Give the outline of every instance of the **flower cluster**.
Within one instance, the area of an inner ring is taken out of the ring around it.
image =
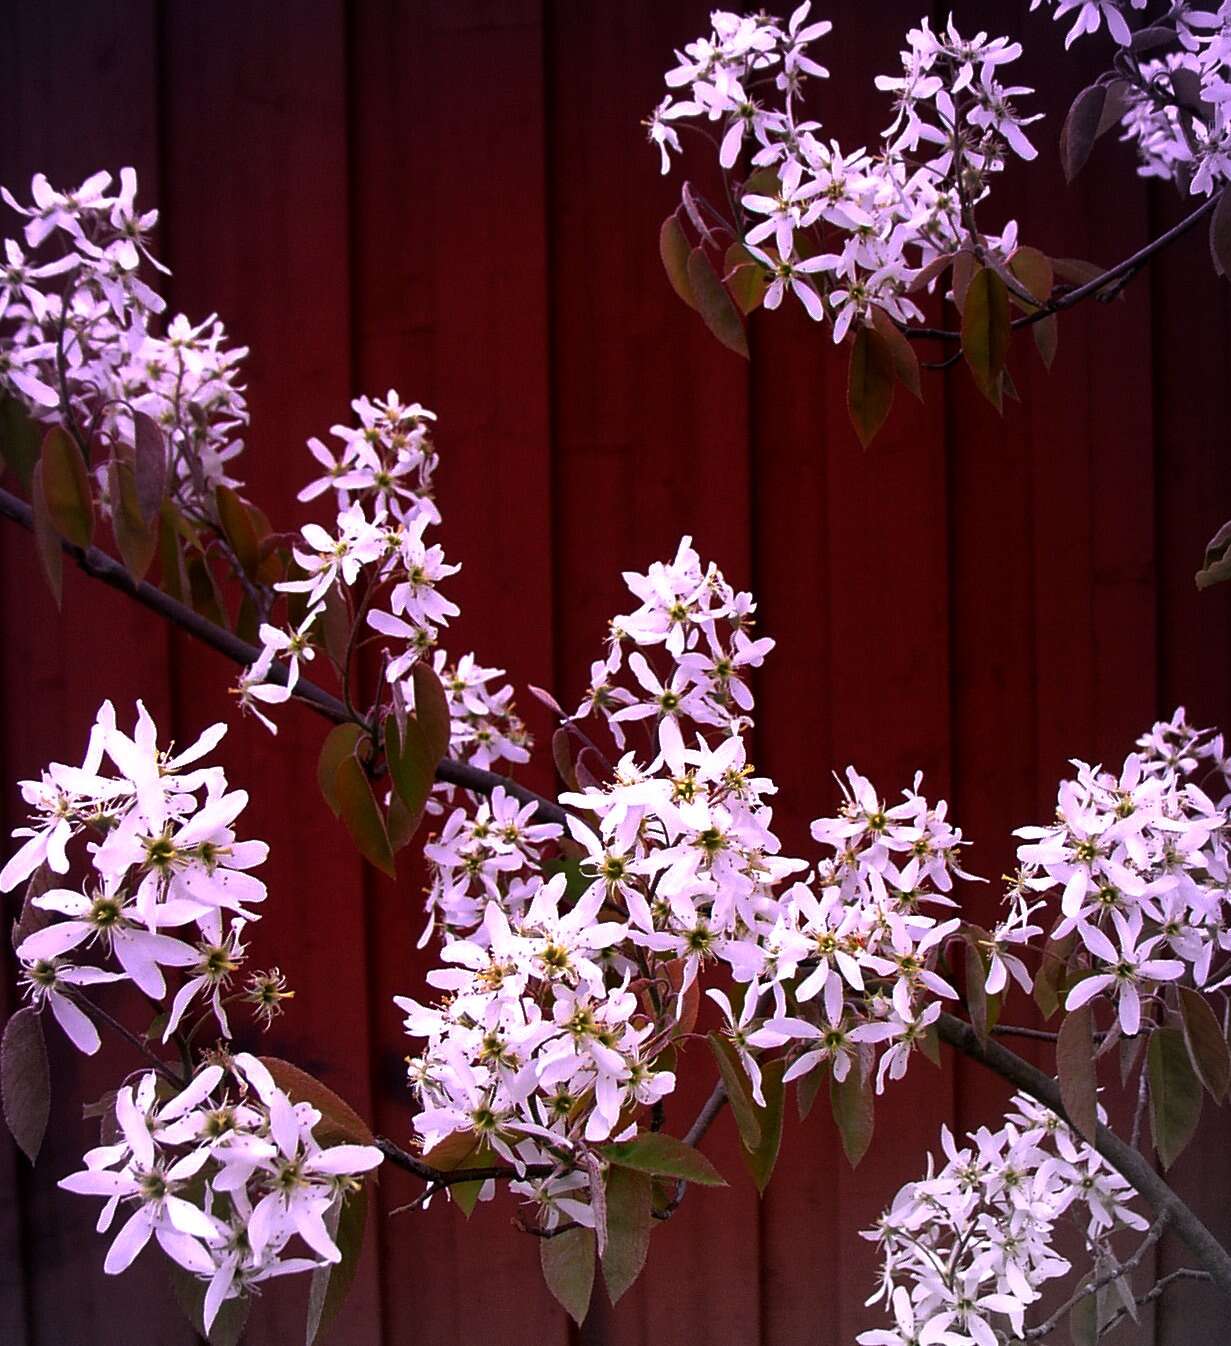
[[[7,238],[0,273],[0,390],[18,398],[37,420],[69,426],[81,437],[131,459],[139,439],[137,417],[148,417],[164,436],[171,495],[188,513],[210,518],[212,492],[218,485],[233,485],[226,466],[244,447],[239,437],[249,418],[238,373],[246,348],[227,348],[224,327],[213,315],[195,326],[183,315],[174,316],[162,337],[151,328],[167,306],[141,273],[148,267],[167,273],[149,249],[157,211],[140,211],[136,204],[137,179],[134,169],[124,168],[114,194],[110,173],[96,173],[74,191],[56,191],[42,174],[32,179],[32,204],[21,205],[6,188],[0,191],[6,203],[25,219],[25,247]],[[108,485],[105,460],[99,477],[104,502]]]
[[[531,740],[513,706],[512,687],[494,684],[504,670],[480,666],[470,652],[453,664],[438,644],[440,628],[460,611],[437,587],[461,567],[447,563],[441,546],[426,541],[426,530],[442,522],[433,494],[433,475],[439,459],[429,430],[436,414],[416,403],[405,404],[393,389],[382,399],[359,398],[351,403],[359,426],[334,425],[331,432],[340,442],[336,454],[315,438],[307,446],[325,472],[300,491],[299,500],[310,501],[332,489],[337,510],[332,530],[313,522],[302,527],[293,552],[297,573],[274,587],[289,599],[285,622],[264,621],[259,628],[261,657],[241,675],[237,689],[242,704],[275,734],[278,728],[261,708],[284,703],[293,693],[303,666],[325,648],[346,683],[348,665],[362,637],[385,639],[383,680],[412,711],[415,706],[414,668],[419,663],[432,667],[443,687],[450,714],[450,755],[479,767],[527,762]],[[454,796],[452,786],[437,784],[429,808],[435,813]],[[328,626],[341,615],[346,650],[330,645]],[[284,681],[270,680],[275,662],[285,670]]]
[[[895,1327],[862,1332],[857,1340],[865,1346],[905,1346],[922,1341],[944,1346],[992,1346],[1022,1337],[1024,1312],[1041,1297],[1041,1285],[1070,1271],[1070,1263],[1052,1247],[1057,1224],[1066,1213],[1078,1223],[1095,1258],[1110,1257],[1109,1237],[1123,1228],[1146,1230],[1148,1222],[1129,1205],[1135,1195],[1128,1183],[1051,1111],[1019,1093],[1001,1129],[979,1128],[960,1146],[947,1127],[942,1129],[943,1166],[936,1168],[930,1157],[926,1178],[903,1186],[875,1228],[863,1234],[878,1243],[883,1258],[879,1288],[868,1302],[884,1301],[894,1314]]]
[[[641,605],[634,611],[611,619],[607,658],[592,663],[590,686],[572,721],[597,713],[604,718],[619,748],[626,747],[624,725],[629,721],[666,717],[737,735],[751,728],[752,694],[745,681],[749,670],[759,667],[775,642],[750,636],[756,610],[751,594],[736,591],[713,564],[703,567],[689,537],[682,538],[673,561],[654,563],[645,574],[625,572],[624,580]],[[642,650],[658,648],[669,665],[656,673]],[[624,646],[637,646],[627,658],[627,676],[621,684],[617,677],[625,666]]]
[[[1119,1028],[1130,1037],[1140,1030],[1144,1011],[1163,985],[1187,976],[1196,987],[1214,989],[1227,975],[1215,962],[1231,948],[1226,889],[1231,864],[1226,829],[1230,801],[1221,739],[1191,730],[1180,709],[1171,721],[1154,726],[1117,774],[1077,761],[1077,777],[1060,785],[1055,824],[1018,830],[1025,843],[1017,850],[1021,865],[1013,900],[1020,905],[1043,894],[1059,894],[1060,913],[1051,935],[1058,941],[1074,935],[1080,959],[1091,973],[1070,988],[1065,1006],[1072,1010],[1103,994],[1115,995]],[[1194,778],[1201,767],[1217,785],[1213,799]]]
[[[230,1034],[222,998],[245,958],[242,932],[267,894],[264,883],[249,871],[266,860],[266,843],[238,840],[233,826],[249,799],[243,790],[230,790],[222,767],[200,765],[226,731],[218,724],[177,754],[158,747],[156,726],[141,703],[132,735],[120,731],[110,702],[100,709],[82,765],[51,764],[37,781],[21,782],[21,792],[32,813],[32,825],[15,830],[25,841],[0,872],[0,891],[8,891],[35,874],[28,925],[37,925],[16,947],[23,981],[34,1004],[47,1007],[80,1051],[92,1054],[100,1046],[97,1028],[81,1005],[82,987],[127,979],[166,1010],[164,1042],[175,1032],[188,1009],[199,999],[206,1001],[224,1035]],[[70,872],[69,845],[84,839],[92,873],[80,888],[54,888],[52,876]],[[266,1011],[285,995],[277,973],[255,975],[244,997]],[[181,982],[172,997],[168,990],[164,968],[178,969]],[[82,964],[79,958],[94,949],[112,966]]]
[[[790,289],[813,319],[832,322],[834,341],[841,341],[854,322],[870,322],[874,304],[902,323],[922,316],[910,292],[929,281],[928,265],[955,252],[972,237],[984,254],[1004,263],[1016,248],[1016,226],[1008,223],[999,238],[977,234],[973,213],[1009,154],[1032,160],[1036,153],[1022,129],[1037,117],[1019,115],[1012,100],[1032,91],[1001,83],[1001,69],[1021,55],[1020,45],[982,33],[965,38],[950,21],[943,31],[933,31],[926,18],[909,31],[900,74],[877,77],[877,88],[894,96],[894,116],[876,153],[843,150],[801,106],[806,79],[828,73],[805,54],[806,45],[830,31],[830,23],[809,23],[807,2],[784,25],[765,16],[714,12],[711,35],[687,45],[665,80],[671,89],[689,86],[689,98],[678,102],[669,93],[650,119],[650,134],[669,168],[668,150],[680,148],[676,126],[687,118],[703,118],[722,127],[719,161],[724,172],[734,169],[742,151],[749,151],[753,174],[738,191],[740,208],[734,229],[746,255],[762,268],[767,284],[764,307],[776,308]]]
[[[292,1103],[261,1059],[242,1053],[202,1067],[182,1090],[172,1095],[154,1072],[144,1074],[136,1086],[124,1085],[115,1097],[116,1140],[86,1152],[84,1168],[62,1179],[59,1185],[70,1192],[108,1198],[98,1221],[99,1232],[107,1232],[121,1207],[129,1213],[111,1243],[103,1266],[108,1274],[122,1273],[153,1237],[171,1259],[205,1283],[204,1324],[208,1333],[224,1301],[252,1293],[262,1281],[339,1262],[342,1256],[326,1224],[327,1215],[361,1186],[363,1176],[383,1161],[375,1146],[350,1143],[323,1145],[316,1133],[323,1115],[307,1102]],[[294,1252],[297,1237],[310,1255]]]
[[[1066,38],[1066,47],[1081,36],[1098,32],[1103,25],[1122,52],[1116,67],[1115,95],[1121,102],[1123,139],[1134,144],[1139,155],[1141,175],[1171,181],[1193,194],[1211,195],[1231,180],[1231,5],[1225,2],[1206,8],[1187,3],[1175,4],[1141,24],[1149,28],[1149,40],[1140,54],[1132,52],[1134,34],[1128,18],[1148,6],[1145,0],[1032,0],[1032,10],[1044,3],[1054,4],[1057,21],[1076,15]]]

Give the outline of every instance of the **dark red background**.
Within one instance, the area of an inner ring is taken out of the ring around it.
[[[1231,593],[1192,588],[1203,542],[1231,511],[1226,445],[1227,300],[1198,232],[1173,249],[1111,309],[1090,305],[1064,319],[1054,374],[1021,341],[1011,366],[1023,400],[997,419],[960,371],[928,378],[923,408],[902,396],[887,431],[864,453],[845,422],[845,356],[795,311],[753,321],[750,366],[720,348],[671,292],[656,259],[657,226],[676,198],[637,122],[657,102],[670,49],[703,31],[704,4],[622,0],[606,5],[525,0],[267,4],[16,0],[0,9],[0,180],[23,195],[36,168],[67,186],[99,167],[138,166],[144,200],[162,207],[161,254],[174,270],[170,301],[197,319],[216,309],[252,354],[247,370],[253,423],[241,475],[279,523],[304,519],[293,492],[312,470],[302,441],[346,416],[350,396],[395,387],[439,412],[444,543],[466,568],[449,589],[465,609],[449,646],[574,697],[624,592],[618,574],[669,554],[683,531],[761,600],[763,628],[780,642],[761,680],[757,762],[780,782],[780,827],[794,846],[836,798],[829,771],[854,761],[892,795],[921,767],[973,841],[972,867],[993,879],[1011,862],[1011,827],[1047,816],[1067,756],[1115,761],[1152,719],[1184,701],[1197,722],[1231,724]],[[1006,1090],[951,1061],[941,1074],[922,1063],[879,1107],[873,1151],[851,1173],[827,1117],[789,1123],[778,1177],[762,1202],[741,1173],[729,1118],[705,1142],[733,1185],[694,1194],[654,1240],[649,1270],[619,1308],[596,1311],[578,1337],[541,1286],[536,1243],[512,1230],[504,1202],[465,1221],[451,1208],[373,1221],[368,1255],[334,1340],[358,1346],[465,1343],[846,1343],[869,1324],[874,1251],[855,1234],[921,1165],[943,1119],[968,1127],[997,1118]],[[317,1071],[394,1138],[409,1134],[396,992],[423,992],[418,878],[390,884],[360,867],[313,784],[321,722],[294,708],[276,742],[232,713],[229,666],[80,576],[70,576],[57,618],[22,531],[0,526],[0,751],[7,828],[20,820],[13,781],[80,752],[99,700],[142,698],[181,742],[218,717],[234,722],[224,753],[235,783],[252,791],[248,831],[272,842],[271,899],[252,952],[282,965],[299,992],[269,1047]],[[78,1105],[116,1083],[118,1056],[90,1063],[57,1050],[53,1130],[37,1170],[0,1144],[0,1340],[32,1346],[189,1341],[153,1252],[118,1282],[104,1278],[92,1203],[55,1190],[93,1134]],[[1109,140],[1075,188],[1063,187],[1054,148],[1064,109],[1106,49],[1098,41],[1064,57],[1061,31],[1022,4],[964,2],[958,20],[1023,33],[1022,81],[1040,88],[1039,163],[1011,168],[995,201],[1052,254],[1117,261],[1176,216],[1175,200],[1134,180],[1130,155]],[[871,75],[888,69],[923,0],[830,0],[820,115],[845,145],[871,143],[889,115]],[[1231,1170],[1224,1117],[1212,1116],[1178,1173],[1200,1210],[1227,1233]],[[1199,1290],[1182,1289],[1134,1339],[1168,1345],[1213,1339],[1228,1321]],[[304,1283],[268,1292],[253,1313],[252,1344],[301,1341]],[[683,1125],[710,1082],[700,1058],[670,1115]],[[386,1211],[418,1188],[391,1171],[380,1184]]]

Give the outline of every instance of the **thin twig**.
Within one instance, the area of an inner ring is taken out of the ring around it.
[[[61,538],[61,548],[83,572],[131,598],[243,668],[254,664],[261,650],[205,618],[149,583],[134,581],[124,566],[96,547],[79,548]],[[488,796],[499,786],[523,803],[534,803],[538,822],[565,823],[567,814],[563,808],[503,775],[446,757],[436,766],[436,779]],[[303,677],[299,678],[293,695],[325,718],[336,723],[359,722],[347,710],[342,701]],[[33,532],[33,518],[29,505],[11,493],[0,488],[0,514]],[[267,674],[272,682],[286,683],[287,669],[275,663]]]
[[[137,1036],[100,1006],[79,990],[72,993],[71,998],[92,1018],[109,1028],[126,1041],[149,1061],[154,1069],[178,1089],[183,1089],[188,1081],[166,1061],[155,1054],[146,1042]]]
[[[1156,1216],[1167,1215],[1173,1229],[1225,1296],[1231,1299],[1231,1256],[1191,1209],[1154,1169],[1147,1159],[1103,1125],[1098,1124],[1093,1146],[1154,1210]],[[936,1023],[940,1038],[1001,1076],[1068,1121],[1056,1080],[994,1040],[981,1043],[973,1027],[943,1010]]]
[[[1141,1307],[1159,1298],[1173,1282],[1184,1279],[1209,1281],[1211,1278],[1208,1272],[1193,1268],[1179,1268],[1161,1278],[1150,1290],[1135,1298],[1135,1307]],[[1100,1336],[1110,1333],[1129,1313],[1128,1307],[1122,1307],[1099,1331]]]

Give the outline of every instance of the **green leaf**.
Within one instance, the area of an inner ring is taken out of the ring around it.
[[[1091,1007],[1087,1004],[1068,1013],[1060,1025],[1056,1047],[1057,1074],[1061,1099],[1070,1122],[1078,1133],[1089,1142],[1094,1140],[1097,1124],[1097,1082],[1094,1058],[1093,1019]]]
[[[892,405],[896,372],[893,353],[883,336],[872,328],[861,324],[857,329],[852,345],[848,372],[847,403],[849,416],[863,447],[867,448],[887,418]]]
[[[324,1216],[326,1227],[342,1255],[340,1263],[324,1265],[312,1273],[309,1288],[305,1341],[307,1346],[312,1346],[322,1332],[326,1331],[338,1314],[353,1284],[364,1239],[368,1202],[366,1185],[348,1196],[339,1198]]]
[[[113,458],[108,465],[109,490],[112,528],[116,543],[128,572],[135,583],[143,580],[153,560],[158,544],[157,514],[152,522],[144,516],[139,502],[137,482],[132,467],[126,462]]]
[[[1163,1026],[1152,1033],[1147,1053],[1151,1129],[1155,1147],[1164,1168],[1169,1168],[1187,1145],[1195,1132],[1200,1116],[1202,1097],[1201,1085],[1191,1065],[1183,1033],[1178,1029]]]
[[[232,488],[225,486],[218,486],[215,495],[218,514],[223,534],[230,545],[245,575],[253,577],[261,564],[260,541],[246,504]]]
[[[646,1132],[629,1141],[613,1143],[598,1147],[598,1152],[614,1165],[660,1176],[668,1176],[707,1186],[727,1186],[726,1182],[704,1154],[676,1138],[661,1132]]]
[[[41,427],[28,414],[23,404],[14,397],[0,395],[0,464],[8,467],[24,488],[29,489],[35,465],[39,457]]]
[[[964,356],[979,389],[996,408],[1001,409],[1003,381],[1011,331],[1008,292],[1004,282],[991,268],[982,267],[975,271],[968,288],[962,313],[961,330]]]
[[[40,461],[42,468],[42,483],[49,518],[60,535],[74,545],[84,548],[91,544],[94,526],[94,512],[88,472],[81,452],[69,434],[59,426],[53,426],[44,437]]]
[[[133,466],[138,507],[145,522],[152,525],[157,519],[166,493],[168,463],[165,439],[159,426],[146,413],[134,412],[134,445]]]
[[[856,1167],[866,1153],[871,1141],[874,1125],[874,1098],[868,1060],[854,1061],[844,1080],[840,1082],[831,1076],[830,1097],[833,1116],[841,1137],[844,1151],[852,1168]]]
[[[325,1144],[343,1143],[369,1145],[374,1144],[374,1136],[366,1121],[343,1099],[320,1080],[289,1062],[272,1056],[260,1056],[260,1060],[269,1071],[278,1087],[295,1102],[306,1102],[322,1114],[313,1132],[316,1139]]]
[[[32,472],[31,501],[36,553],[40,568],[54,599],[57,609],[62,607],[63,571],[63,556],[59,536],[51,520],[43,486],[43,464],[40,460]]]
[[[760,1194],[764,1194],[777,1161],[782,1136],[785,1090],[782,1079],[787,1064],[785,1058],[777,1057],[762,1068],[762,1091],[767,1106],[758,1109],[757,1114],[761,1135],[756,1149],[743,1151],[745,1164]]]
[[[1048,371],[1052,368],[1058,347],[1059,325],[1057,317],[1053,312],[1031,324],[1031,332],[1039,355]]]
[[[159,556],[161,589],[177,601],[188,603],[190,593],[180,532],[176,525],[178,510],[170,501],[165,501],[159,512]]]
[[[749,315],[761,305],[768,286],[768,277],[765,267],[753,257],[742,244],[736,242],[729,247],[724,259],[724,283],[742,314]]]
[[[23,1006],[8,1019],[0,1045],[0,1090],[5,1120],[15,1140],[32,1164],[36,1161],[47,1127],[50,1105],[50,1081],[48,1061],[40,1015],[32,1006]]]
[[[727,348],[747,359],[749,355],[746,332],[738,309],[716,273],[704,249],[697,246],[688,256],[687,275],[695,301],[695,306],[714,336]]]
[[[1069,1332],[1072,1346],[1097,1346],[1099,1335],[1099,1326],[1096,1294],[1090,1294],[1083,1297],[1075,1303],[1069,1314]]]
[[[408,718],[400,730],[395,715],[391,713],[384,720],[385,751],[391,779],[398,795],[417,824],[433,784],[435,768],[439,758],[434,755],[428,743],[426,734],[415,718]]]
[[[434,758],[433,767],[448,754],[451,740],[451,716],[447,696],[439,678],[429,662],[420,659],[412,668],[412,681],[414,689],[414,717],[422,730],[429,752]]]
[[[1183,1034],[1193,1066],[1199,1078],[1213,1099],[1220,1103],[1226,1098],[1231,1082],[1231,1054],[1218,1017],[1204,996],[1197,990],[1183,986],[1177,986]]]
[[[652,1225],[651,1206],[652,1178],[648,1173],[613,1165],[606,1174],[607,1245],[601,1261],[603,1274],[613,1306],[638,1278],[646,1262]]]
[[[688,273],[688,260],[691,249],[677,215],[674,211],[664,220],[659,232],[659,253],[668,278],[677,295],[691,308],[697,308]]]
[[[365,731],[357,724],[349,722],[335,726],[324,739],[318,761],[317,778],[321,792],[335,817],[340,816],[340,808],[335,789],[335,780],[338,767],[344,759],[355,755],[361,741],[367,738]]]
[[[559,1235],[539,1240],[542,1271],[549,1290],[573,1320],[580,1325],[586,1315],[592,1294],[595,1270],[595,1236],[592,1229],[576,1228]]]
[[[746,1149],[755,1150],[760,1142],[760,1125],[747,1076],[735,1050],[727,1038],[713,1031],[707,1037],[715,1057],[741,1138]]]
[[[363,766],[355,755],[342,758],[335,771],[334,791],[340,817],[362,855],[374,866],[392,878],[396,877],[396,866],[385,823]]]
[[[186,569],[188,581],[188,601],[197,613],[225,629],[229,629],[229,620],[214,573],[202,555],[194,552],[186,558]]]

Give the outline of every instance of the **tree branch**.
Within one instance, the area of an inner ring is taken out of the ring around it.
[[[96,547],[80,548],[61,538],[62,550],[83,572],[122,593],[242,667],[251,666],[259,656],[261,650],[205,618],[149,583],[134,581],[124,566]],[[564,824],[567,814],[560,806],[500,774],[445,757],[436,767],[436,779],[488,796],[499,786],[523,803],[535,803],[537,820]],[[301,676],[293,695],[333,723],[357,722],[341,700]],[[14,494],[0,488],[0,514],[33,532],[33,519],[30,507]],[[275,663],[268,674],[271,682],[286,683],[287,669]]]
[[[1049,316],[1062,312],[1093,296],[1113,297],[1159,252],[1184,235],[1215,209],[1222,193],[1210,197],[1183,219],[1132,255],[1088,282],[1012,321],[1010,327],[1014,330],[1031,326]],[[909,339],[961,340],[961,332],[953,330],[929,327],[913,327],[906,325],[901,330]],[[1117,281],[1121,282],[1111,294],[1103,294]]]
[[[1145,1157],[1100,1123],[1093,1144],[1095,1149],[1124,1177],[1153,1209],[1156,1217],[1164,1217],[1223,1294],[1231,1299],[1231,1256],[1189,1207],[1155,1170]],[[1068,1121],[1056,1080],[995,1041],[981,1043],[973,1027],[943,1010],[937,1021],[938,1034],[948,1044],[998,1074]]]

